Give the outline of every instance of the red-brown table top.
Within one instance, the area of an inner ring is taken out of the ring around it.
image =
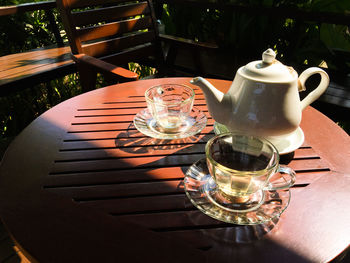
[[[199,89],[193,86],[196,92],[195,106],[206,113],[208,120],[207,127],[199,134],[186,139],[164,140],[149,138],[136,130],[132,121],[136,113],[146,107],[144,92],[148,87],[161,83],[189,83],[190,78],[169,78],[136,81],[107,87],[83,94],[60,104],[43,114],[27,127],[12,143],[5,155],[0,168],[0,216],[18,244],[30,258],[43,262],[135,262],[143,261],[164,262],[249,262],[323,262],[331,260],[350,245],[350,140],[348,135],[331,120],[310,106],[304,111],[301,127],[305,135],[305,143],[292,154],[283,157],[282,162],[293,168],[297,174],[297,183],[291,190],[291,203],[271,231],[251,226],[241,226],[224,223],[208,217],[195,208],[186,197],[183,185],[183,178],[187,168],[193,163],[204,157],[204,145],[213,135],[213,120],[207,111],[203,95]],[[214,85],[224,91],[230,86],[230,82],[221,80],[211,80]]]

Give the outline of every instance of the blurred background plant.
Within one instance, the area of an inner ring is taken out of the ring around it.
[[[80,93],[80,87],[76,73],[62,78],[54,80],[49,83],[43,83],[33,88],[27,89],[17,92],[5,97],[0,97],[0,138],[12,137],[16,135],[35,118],[48,109],[60,102]],[[55,43],[55,38],[52,32],[48,28],[48,20],[44,11],[35,11],[0,17],[0,56],[26,51],[32,49],[51,45]],[[0,5],[3,6],[15,5],[30,2],[40,2],[37,0],[0,0]],[[58,16],[57,11],[53,15]]]
[[[234,62],[235,67],[229,69],[233,76],[237,68],[253,60],[260,58],[262,51],[269,47],[277,51],[279,60],[286,64],[297,68],[301,65],[309,66],[318,65],[325,63],[329,67],[349,73],[349,61],[339,59],[333,50],[338,49],[350,51],[350,39],[349,28],[345,26],[322,23],[314,23],[292,19],[281,18],[278,14],[268,16],[259,14],[261,7],[277,7],[313,11],[340,12],[338,13],[350,12],[350,0],[344,0],[217,0],[218,3],[234,3],[245,6],[255,6],[257,11],[253,14],[238,12],[233,12],[229,9],[191,8],[181,5],[162,4],[158,5],[158,12],[165,29],[165,33],[201,41],[213,42],[219,45],[224,54],[225,60]],[[62,78],[39,85],[32,89],[27,89],[9,96],[0,98],[0,138],[12,137],[17,134],[36,117],[54,105],[82,92],[77,73]],[[45,13],[41,11],[30,12],[0,17],[0,56],[54,44],[55,40],[53,33],[49,29]],[[134,63],[130,63],[129,67],[143,77],[154,73],[153,69]],[[13,5],[30,2],[39,2],[39,0],[0,0],[0,6]],[[66,42],[62,24],[58,25]],[[347,122],[341,124],[346,130],[350,126]],[[105,85],[104,80],[99,78],[99,86]],[[56,9],[53,14],[58,17]],[[156,4],[158,0],[153,0]]]
[[[229,0],[219,0],[220,4],[234,4],[257,7],[255,13],[233,12],[229,7],[223,10],[204,8],[189,8],[183,5],[164,4],[161,19],[165,26],[165,33],[203,41],[215,42],[223,49],[227,50],[228,59],[232,59],[239,66],[260,57],[263,50],[270,47],[277,51],[279,60],[288,65],[317,65],[326,60],[328,67],[339,67],[333,51],[334,48],[342,49],[350,51],[350,39],[349,28],[345,26],[322,23],[317,23],[285,18],[281,18],[278,14],[267,16],[261,7],[275,7],[308,11],[350,13],[350,1],[346,0]],[[340,65],[348,70],[350,65]]]
[[[53,33],[48,30],[47,20],[45,17],[45,12],[41,11],[37,11],[33,12],[29,12],[6,16],[0,16],[0,56],[15,53],[49,45],[55,43],[55,39]],[[0,0],[0,6],[4,6],[15,5],[30,2],[41,2],[38,0]],[[54,16],[58,16],[56,12]]]

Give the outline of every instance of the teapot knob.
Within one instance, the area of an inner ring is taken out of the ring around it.
[[[270,48],[268,49],[264,52],[263,51],[262,57],[262,61],[267,64],[272,64],[274,62],[276,55],[276,53]]]

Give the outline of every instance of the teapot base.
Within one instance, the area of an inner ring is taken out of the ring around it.
[[[301,128],[299,126],[296,130],[290,133],[284,135],[264,137],[266,139],[270,141],[276,147],[279,152],[280,155],[287,154],[292,152],[299,148],[303,143],[304,141],[304,134]],[[216,122],[214,124],[214,131],[216,135],[229,132],[234,132],[236,131],[231,131],[224,125],[220,123]],[[237,132],[242,133],[242,132],[237,131]]]

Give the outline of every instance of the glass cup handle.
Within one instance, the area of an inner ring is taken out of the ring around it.
[[[271,183],[271,182],[267,185],[266,190],[273,190],[286,189],[292,187],[294,184],[296,179],[295,175],[296,175],[294,170],[286,166],[281,165],[277,171],[278,172],[289,175],[289,179],[290,180],[286,181],[286,178],[284,182],[278,183]]]

